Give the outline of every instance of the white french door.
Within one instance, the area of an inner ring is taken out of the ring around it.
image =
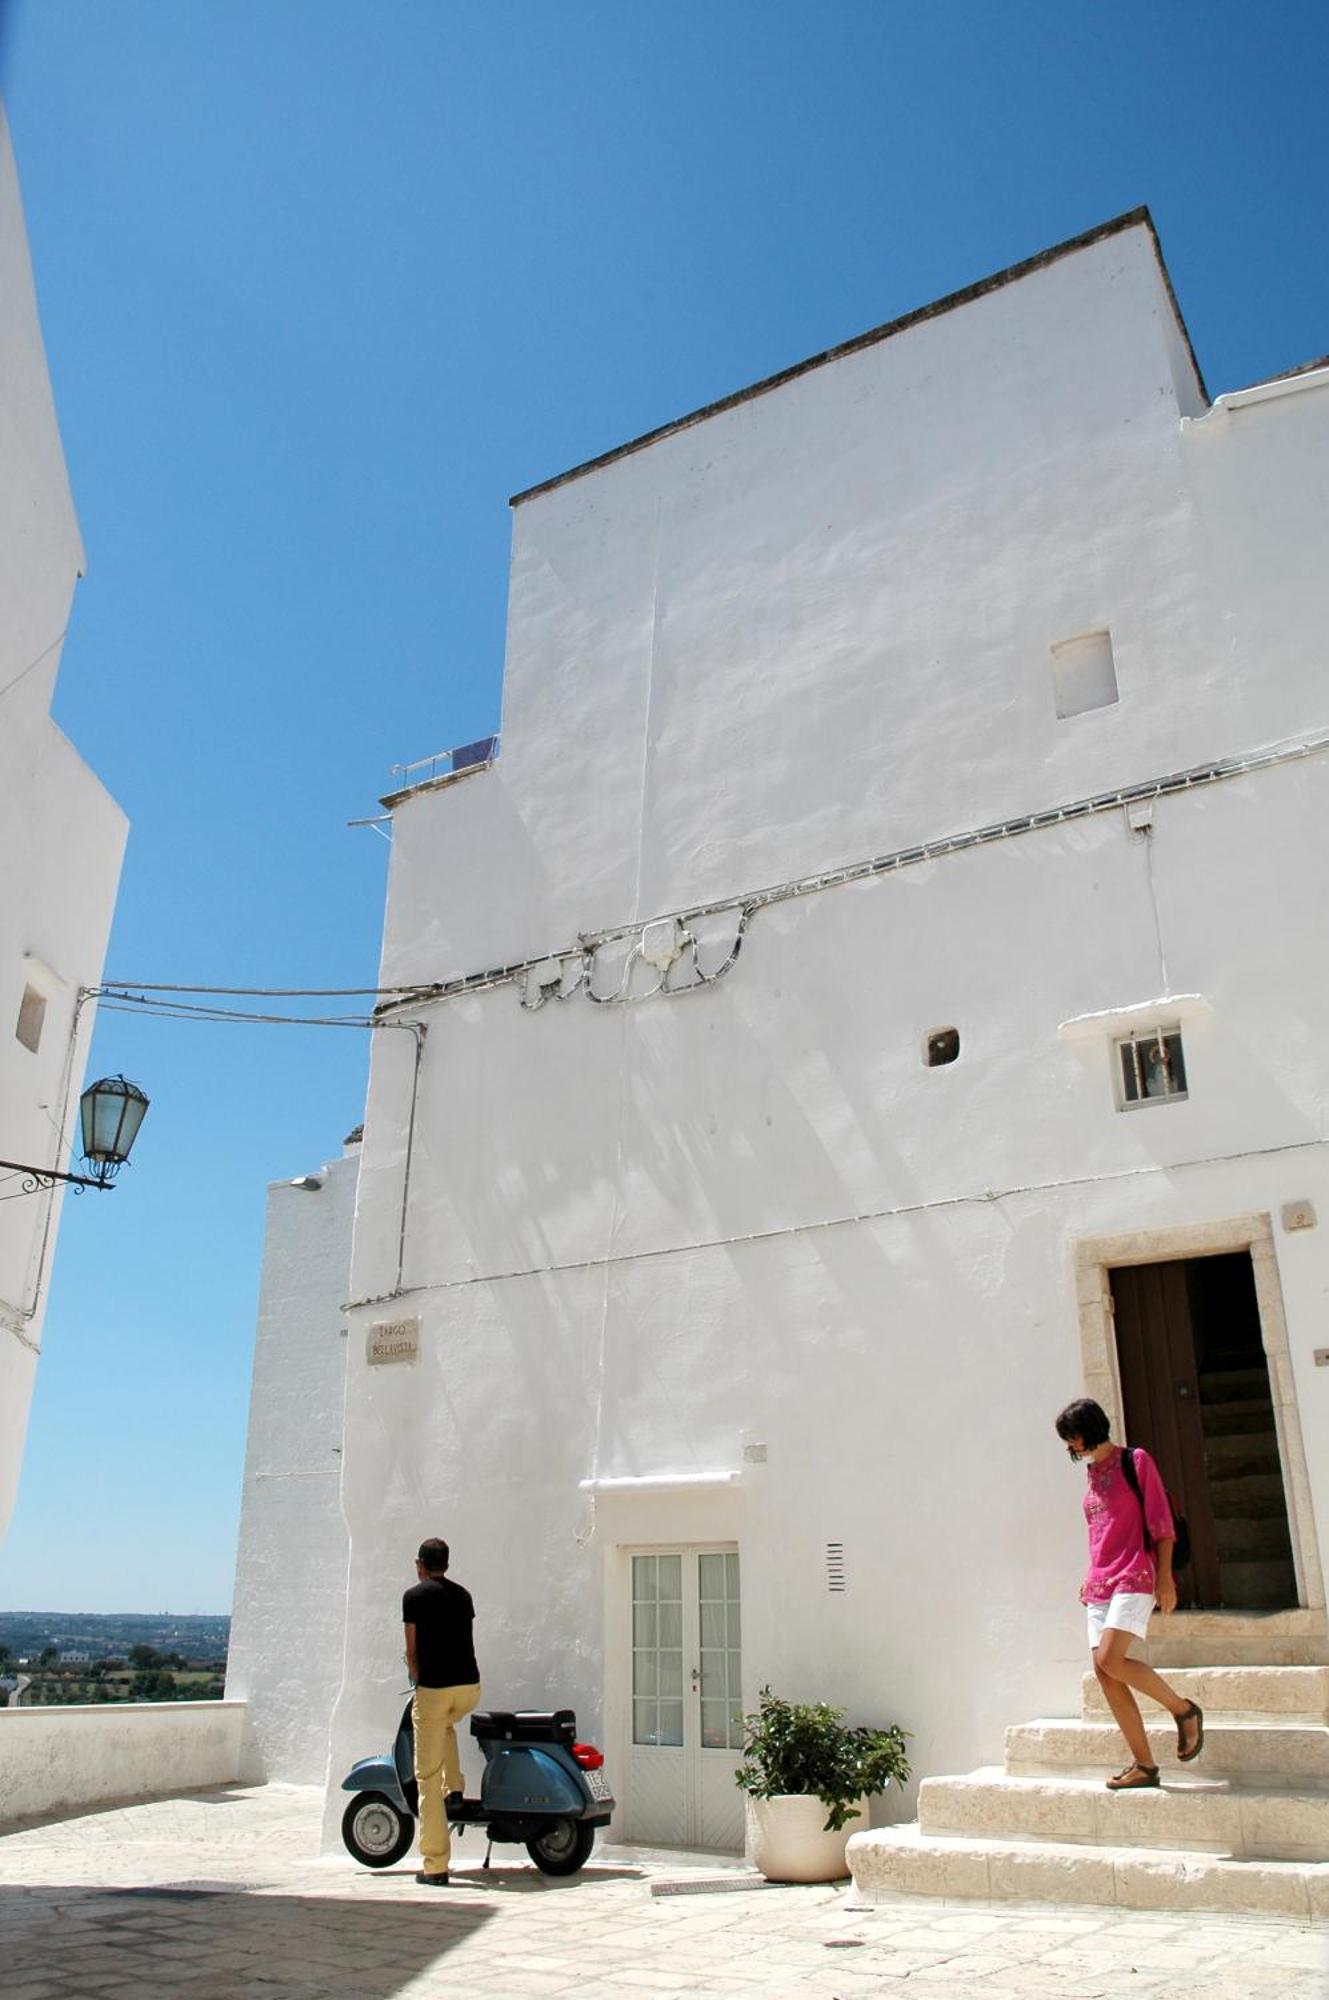
[[[645,1549],[630,1554],[629,1625],[624,1637],[629,1691],[627,1837],[638,1842],[735,1851],[743,1847],[743,1800],[733,1781],[742,1746],[741,1637],[739,1556],[732,1546]]]

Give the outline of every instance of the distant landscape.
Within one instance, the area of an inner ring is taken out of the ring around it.
[[[124,1614],[0,1612],[0,1678],[13,1684],[21,1676],[29,1684],[21,1689],[0,1687],[0,1700],[17,1698],[24,1707],[108,1702],[219,1699],[224,1689],[230,1617],[128,1613]]]

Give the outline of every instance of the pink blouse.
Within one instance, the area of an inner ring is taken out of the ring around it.
[[[1155,1559],[1145,1546],[1144,1523],[1154,1542],[1175,1537],[1175,1527],[1166,1492],[1153,1459],[1142,1447],[1135,1450],[1135,1466],[1144,1502],[1143,1510],[1121,1468],[1122,1447],[1114,1447],[1107,1459],[1087,1465],[1088,1483],[1083,1505],[1089,1533],[1089,1569],[1080,1593],[1083,1602],[1105,1602],[1117,1592],[1152,1594],[1157,1584]]]

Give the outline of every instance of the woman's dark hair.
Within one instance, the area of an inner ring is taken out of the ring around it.
[[[1106,1442],[1110,1435],[1110,1423],[1107,1415],[1099,1404],[1091,1399],[1079,1399],[1069,1404],[1057,1417],[1055,1427],[1058,1435],[1065,1441],[1078,1436],[1086,1448],[1093,1448]]]
[[[439,1575],[445,1573],[449,1567],[450,1553],[448,1544],[440,1538],[428,1538],[420,1544],[417,1558],[429,1573]]]

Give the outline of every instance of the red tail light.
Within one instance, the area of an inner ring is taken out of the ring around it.
[[[579,1766],[585,1770],[594,1770],[602,1767],[604,1763],[603,1753],[593,1745],[579,1742],[573,1744],[571,1754]]]

